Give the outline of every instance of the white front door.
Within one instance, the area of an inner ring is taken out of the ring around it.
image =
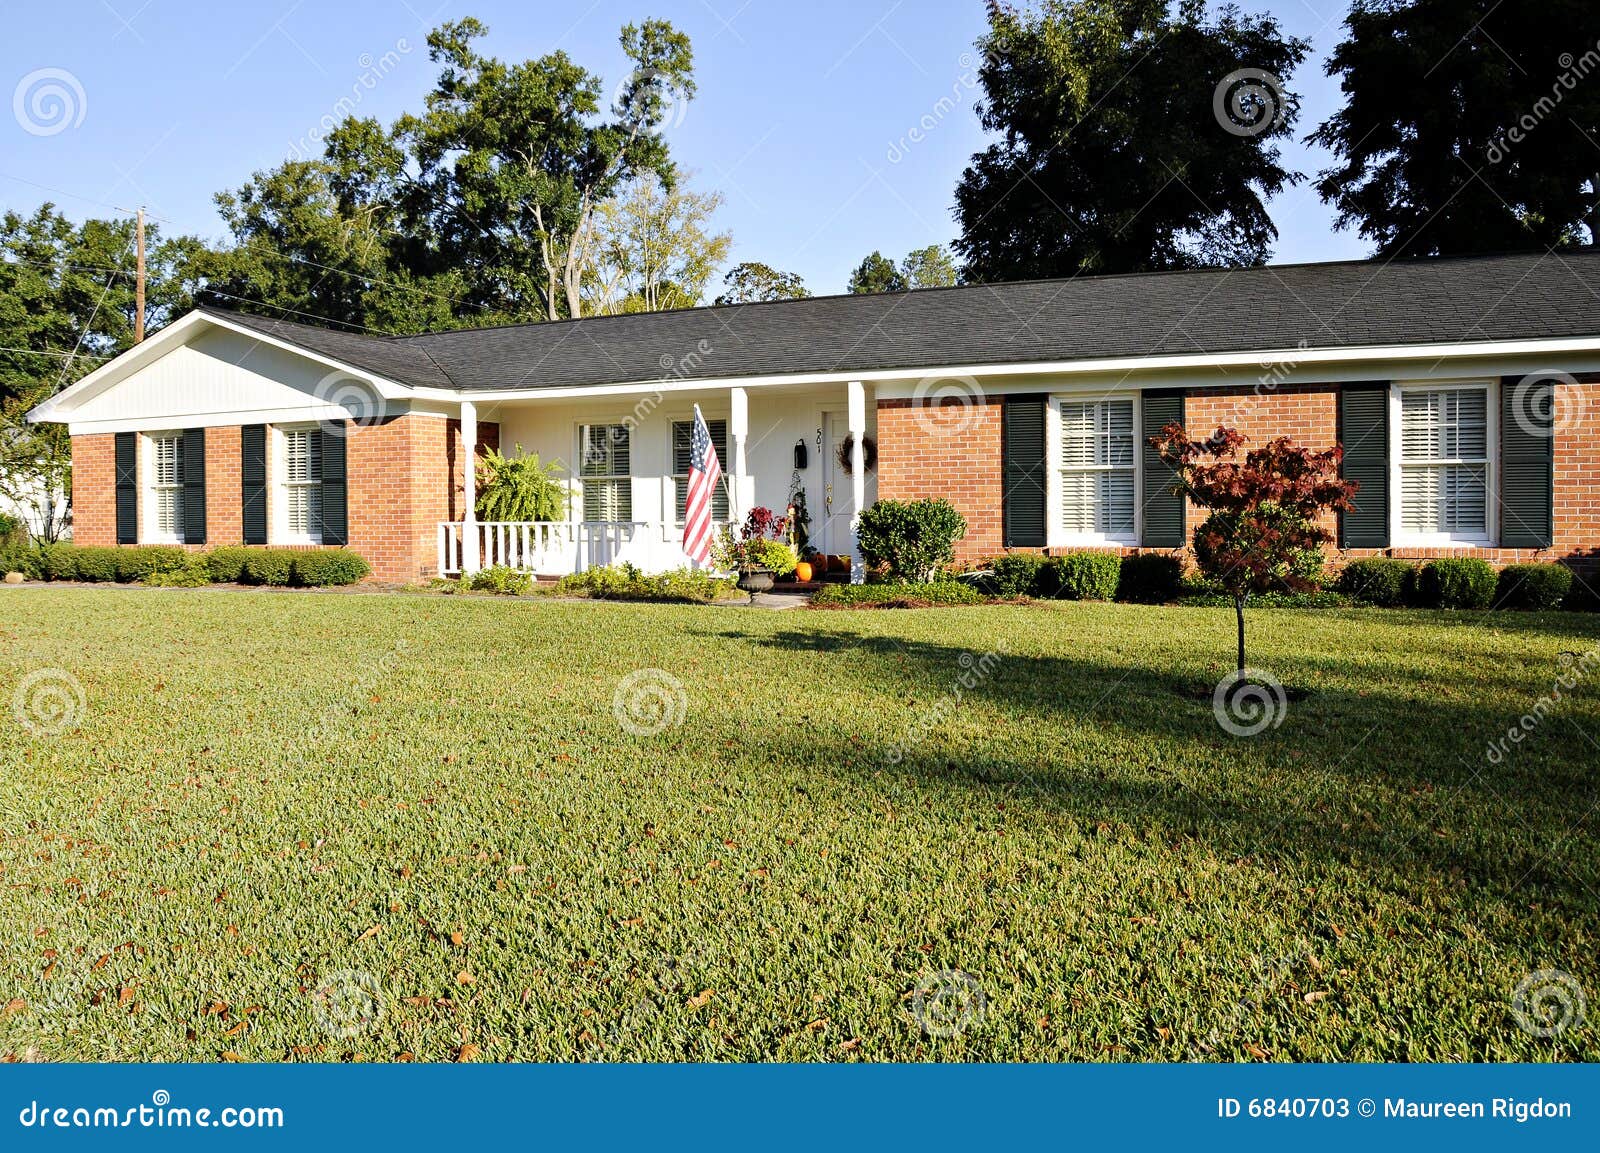
[[[823,462],[823,512],[819,534],[820,548],[828,554],[851,554],[853,547],[851,524],[855,514],[851,473],[839,460],[841,447],[847,443],[849,436],[848,414],[844,411],[825,412],[822,418],[824,431]],[[876,500],[876,474],[870,469],[865,476],[865,504],[870,506]]]

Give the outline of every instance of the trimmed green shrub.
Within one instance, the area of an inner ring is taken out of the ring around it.
[[[291,552],[290,584],[302,587],[324,587],[349,585],[359,582],[370,574],[370,567],[360,555],[345,549]]]
[[[187,555],[182,568],[159,570],[150,573],[142,580],[145,585],[153,587],[200,587],[209,585],[211,581],[210,570],[203,555],[197,553]]]
[[[500,595],[520,596],[532,593],[534,582],[533,574],[501,565],[496,565],[482,570],[463,582],[468,591],[491,592]]]
[[[1493,601],[1497,580],[1496,572],[1489,563],[1477,558],[1442,558],[1428,562],[1422,567],[1416,581],[1416,602],[1420,607],[1471,610],[1488,608]]]
[[[56,546],[70,554],[70,575],[51,579],[71,579],[89,582],[112,582],[118,580],[119,566],[118,549],[109,547]]]
[[[127,583],[136,583],[156,572],[181,570],[186,566],[190,554],[180,546],[164,545],[146,545],[114,549],[116,560],[116,580]]]
[[[241,583],[244,579],[246,562],[252,554],[261,550],[240,546],[224,546],[209,551],[203,554],[212,581],[218,583]]]
[[[691,603],[708,603],[736,592],[735,582],[713,576],[701,570],[682,568],[648,576],[631,564],[590,569],[563,577],[554,588],[555,594],[605,599]]]
[[[1338,591],[1361,602],[1386,607],[1395,607],[1413,599],[1417,572],[1416,566],[1406,561],[1392,558],[1374,557],[1355,560],[1344,566],[1334,584]]]
[[[44,579],[41,564],[43,549],[15,541],[8,544],[0,544],[0,578],[11,571],[20,572],[29,579],[34,580]]]
[[[1143,553],[1122,558],[1116,594],[1116,600],[1147,604],[1164,603],[1177,599],[1182,588],[1183,562],[1180,556],[1158,553]]]
[[[1325,590],[1314,590],[1305,592],[1275,591],[1252,593],[1248,601],[1249,607],[1268,608],[1337,608],[1354,606],[1357,602],[1342,593]],[[1185,581],[1177,601],[1185,607],[1230,608],[1234,605],[1233,596],[1216,584],[1203,580]]]
[[[5,514],[0,514],[0,550],[15,546],[22,546],[28,543],[29,535],[25,522],[17,517]]]
[[[1563,565],[1552,563],[1510,564],[1499,571],[1494,604],[1499,608],[1538,611],[1558,609],[1569,594],[1573,584],[1573,572]]]
[[[243,565],[243,582],[251,585],[288,586],[291,582],[296,554],[293,550],[261,549],[249,551]]]
[[[1036,595],[1037,581],[1041,570],[1050,559],[1040,554],[1028,553],[1012,553],[993,558],[982,567],[992,570],[994,576],[987,582],[996,596],[1009,599],[1018,597]]]
[[[77,550],[70,545],[58,544],[43,546],[37,551],[37,562],[41,579],[49,581],[60,581],[76,579],[77,562]]]
[[[890,580],[930,582],[942,565],[953,562],[955,542],[965,537],[966,521],[950,502],[940,498],[911,501],[879,500],[861,513],[857,539],[864,559],[869,568],[882,571]]]
[[[946,580],[931,582],[902,582],[859,584],[831,584],[823,586],[813,597],[811,606],[827,608],[903,608],[976,605],[984,603],[984,598],[968,585],[957,581]]]
[[[1080,552],[1054,558],[1039,577],[1039,591],[1041,595],[1076,600],[1110,600],[1116,595],[1121,569],[1121,557],[1115,554],[1099,552]]]
[[[1600,611],[1600,570],[1590,569],[1582,573],[1575,573],[1571,588],[1562,605],[1563,610],[1579,612],[1593,612]]]

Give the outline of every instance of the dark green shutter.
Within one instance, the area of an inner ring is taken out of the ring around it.
[[[1553,541],[1554,383],[1550,378],[1503,378],[1500,390],[1501,475],[1500,488],[1500,545],[1510,548],[1549,548]]]
[[[346,432],[348,425],[343,422],[325,422],[320,431],[322,476],[321,506],[322,512],[321,541],[325,544],[344,545],[348,543],[348,510],[346,456]]]
[[[137,525],[138,499],[137,433],[128,432],[114,434],[114,458],[116,543],[121,544],[136,544],[138,540]]]
[[[241,427],[241,466],[242,537],[245,544],[266,544],[268,535],[266,482],[267,478],[266,443],[266,425],[247,425]]]
[[[1046,505],[1046,442],[1045,429],[1047,398],[1042,395],[1005,396],[1002,408],[1002,494],[1003,546],[1009,548],[1044,548],[1047,544]]]
[[[1388,381],[1344,385],[1339,392],[1338,439],[1344,451],[1340,474],[1346,479],[1358,482],[1360,487],[1353,498],[1354,510],[1339,515],[1339,548],[1388,548],[1389,542],[1390,509],[1389,504],[1390,469],[1389,388]]]
[[[1167,424],[1183,425],[1185,417],[1184,394],[1180,391],[1155,390],[1142,392],[1141,399],[1140,449],[1143,472],[1141,546],[1155,548],[1180,548],[1186,544],[1185,517],[1186,497],[1174,490],[1176,479],[1175,471],[1162,461],[1159,452],[1148,444],[1149,437],[1158,435]]]
[[[186,429],[183,434],[183,541],[189,544],[202,544],[206,542],[207,527],[206,518],[206,456],[205,429]]]

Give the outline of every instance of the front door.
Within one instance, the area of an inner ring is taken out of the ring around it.
[[[840,460],[841,447],[847,444],[849,436],[848,414],[843,411],[823,413],[824,436],[822,469],[823,485],[823,513],[819,537],[821,549],[827,553],[849,555],[853,548],[851,524],[855,514],[851,473]],[[875,501],[876,475],[869,469],[865,479],[865,502],[868,506]]]

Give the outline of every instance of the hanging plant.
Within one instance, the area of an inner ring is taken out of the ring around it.
[[[846,436],[839,445],[836,454],[837,461],[846,475],[853,475],[853,455],[854,435]],[[862,442],[865,471],[869,473],[875,471],[877,452],[875,439],[869,436],[864,436]]]

